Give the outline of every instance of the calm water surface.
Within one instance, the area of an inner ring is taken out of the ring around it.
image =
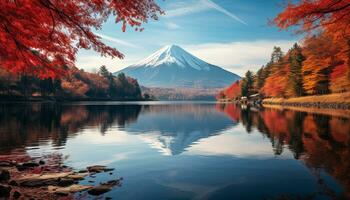
[[[123,103],[85,103],[63,104],[0,104],[0,154],[24,154],[31,157],[37,157],[53,154],[61,154],[64,164],[81,170],[89,165],[101,164],[116,168],[114,176],[124,177],[122,187],[115,188],[104,196],[119,199],[292,199],[350,199],[350,114],[337,112],[321,114],[274,109],[243,109],[231,104],[218,104],[207,102],[127,102]],[[110,180],[110,174],[100,174],[96,177],[99,181]],[[86,179],[82,184],[89,184]]]

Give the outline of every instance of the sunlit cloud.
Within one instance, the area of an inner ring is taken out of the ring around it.
[[[252,41],[224,43],[210,43],[195,45],[183,45],[184,48],[191,53],[207,62],[224,68],[227,70],[235,73],[242,76],[248,70],[257,71],[260,67],[268,62],[272,51],[274,46],[280,46],[284,52],[288,51],[296,41],[282,40],[260,40],[258,41]]]
[[[126,67],[137,62],[142,57],[140,56],[134,57],[134,55],[126,54],[124,59],[115,58],[113,59],[110,57],[101,57],[100,54],[96,53],[97,52],[86,51],[80,50],[77,57],[76,65],[77,67],[85,70],[91,72],[95,72],[100,66],[105,65],[108,69],[109,71],[113,72],[121,70],[121,69]]]
[[[128,47],[137,48],[139,47],[135,45],[120,39],[113,37],[98,33],[94,33],[98,36],[105,40],[115,43],[115,44],[127,46]]]

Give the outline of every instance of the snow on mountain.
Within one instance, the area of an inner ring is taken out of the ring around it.
[[[139,83],[147,87],[179,87],[202,88],[219,88],[228,86],[233,82],[241,78],[237,75],[227,71],[219,67],[210,64],[192,55],[180,47],[175,45],[169,45],[162,48],[148,57],[135,64],[115,73],[116,74],[123,72],[127,75],[138,79]]]
[[[178,46],[174,45],[167,45],[145,59],[132,66],[137,66],[156,67],[165,64],[169,65],[172,64],[176,64],[181,67],[183,68],[187,67],[191,67],[197,70],[205,70],[209,71],[211,66],[207,63],[193,56]]]

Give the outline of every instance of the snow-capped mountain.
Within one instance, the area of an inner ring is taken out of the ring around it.
[[[175,45],[169,45],[162,48],[150,56],[139,62],[115,73],[117,74],[122,72],[129,76],[136,78],[141,85],[148,87],[179,87],[202,88],[220,88],[228,86],[233,82],[241,78],[237,75],[219,67],[208,63],[192,55],[180,47]]]

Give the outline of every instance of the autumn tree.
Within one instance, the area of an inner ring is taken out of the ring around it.
[[[297,33],[307,33],[310,41],[314,40],[311,35],[311,34],[326,36],[328,41],[324,41],[332,44],[333,46],[337,46],[338,50],[332,53],[329,57],[325,58],[325,62],[338,59],[344,63],[333,67],[331,78],[331,87],[332,91],[336,92],[349,90],[350,84],[350,54],[349,56],[350,48],[350,28],[349,24],[350,20],[350,0],[303,0],[298,2],[294,2],[290,1],[285,8],[273,21],[273,23],[282,29],[287,29],[293,26],[298,26]],[[312,71],[311,66],[313,65],[316,70],[326,73],[327,69],[316,69],[318,67],[318,63],[311,64],[308,60],[307,64],[309,68],[308,72]],[[307,93],[314,93],[311,88],[314,83],[304,83],[310,92]],[[320,51],[329,51],[329,49],[315,46],[314,50],[319,52],[318,49],[323,49]],[[329,67],[324,65],[323,64],[322,68]]]
[[[287,87],[287,91],[286,92],[290,97],[301,96],[304,94],[303,86],[302,67],[303,62],[305,58],[302,53],[302,48],[296,43],[295,43],[288,53],[289,71]]]
[[[287,82],[286,61],[284,57],[284,55],[280,47],[274,47],[273,51],[271,55],[271,59],[269,63],[268,64],[268,76],[265,81],[263,86],[262,91],[265,96],[274,96],[272,97],[280,96],[284,96],[284,92],[286,87]]]
[[[263,88],[265,81],[268,76],[268,71],[267,67],[263,66],[257,71],[257,72],[254,79],[254,88],[258,93]]]
[[[241,96],[241,81],[235,81],[233,84],[226,88],[220,91],[217,97],[217,99],[235,100]]]
[[[102,42],[100,37],[93,32],[101,29],[103,23],[111,16],[115,18],[116,23],[121,22],[123,32],[128,24],[138,30],[142,31],[141,24],[146,22],[150,18],[156,19],[160,13],[160,9],[154,0],[75,0],[68,0],[64,1],[58,0],[3,0],[0,5],[0,66],[3,68],[15,73],[23,73],[36,75],[42,78],[55,77],[65,72],[64,66],[73,67],[76,59],[76,55],[79,48],[95,50],[103,56],[107,56],[123,58],[123,54],[116,49],[107,45]]]
[[[303,52],[307,59],[303,63],[302,72],[303,70],[303,86],[305,90],[308,94],[326,94],[330,92],[330,75],[333,67],[339,65],[339,60],[336,59],[336,52],[338,49],[330,39],[323,33],[322,34],[316,35],[306,39],[304,43],[304,47]]]

